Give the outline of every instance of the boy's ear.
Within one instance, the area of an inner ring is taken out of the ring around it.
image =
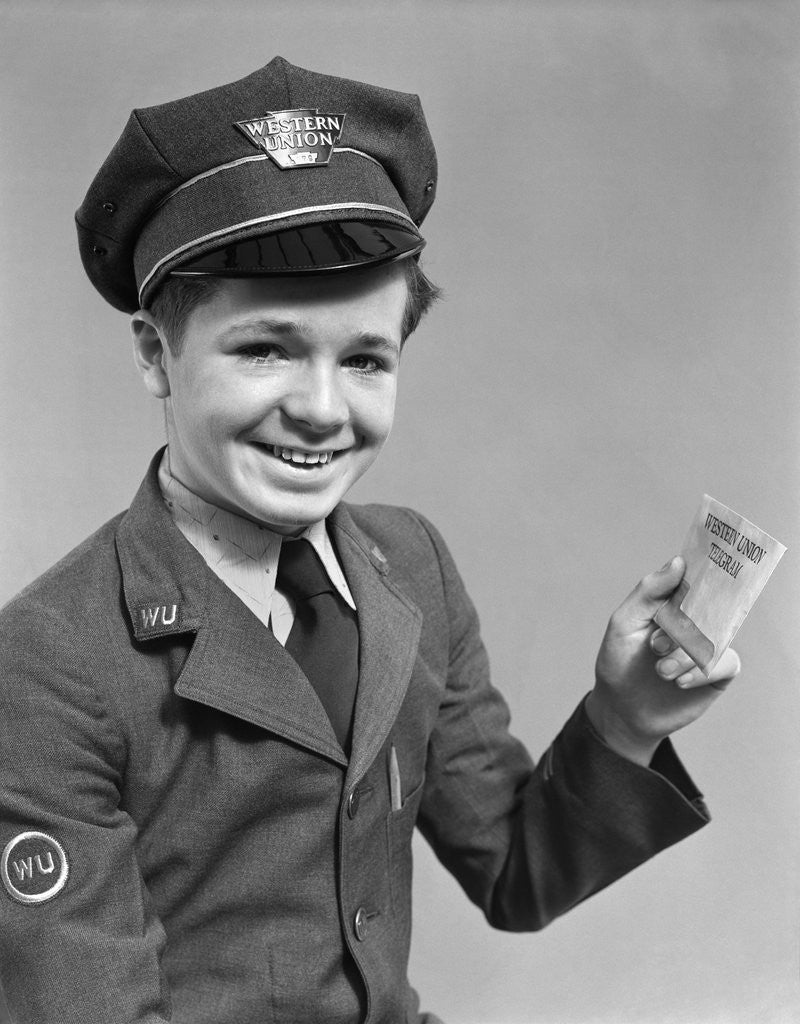
[[[134,360],[148,390],[155,398],[166,399],[171,392],[165,364],[166,344],[160,331],[151,314],[146,310],[139,309],[131,318],[131,331],[133,339]]]

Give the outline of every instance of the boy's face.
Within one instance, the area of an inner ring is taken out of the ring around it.
[[[167,416],[171,472],[187,487],[209,501],[260,522],[281,533],[294,533],[327,516],[376,458],[389,434],[393,419],[407,285],[403,268],[395,264],[361,273],[316,277],[225,279],[210,300],[195,308],[184,325],[183,350],[175,357],[165,347],[161,357],[169,388]]]

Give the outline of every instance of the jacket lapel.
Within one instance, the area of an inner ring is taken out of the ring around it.
[[[354,523],[345,506],[339,506],[327,521],[357,607],[360,641],[360,666],[351,757],[346,783],[350,786],[363,776],[387,738],[406,694],[417,653],[422,621],[421,611],[390,581],[386,560],[374,544]]]
[[[189,632],[196,635],[190,654],[174,685],[177,694],[256,724],[344,766],[348,761],[339,745],[322,704],[301,669],[270,632],[212,572],[175,525],[162,499],[157,480],[160,451],[118,529],[117,542],[125,598],[135,640],[144,644],[165,636]],[[327,521],[357,607],[360,633],[359,680],[348,780],[350,784],[362,777],[386,740],[405,696],[418,649],[422,613],[390,580],[385,559],[374,544],[355,524],[345,506],[339,506]]]
[[[117,533],[117,548],[123,575],[124,592],[135,639],[142,644],[173,634],[191,632],[196,634],[189,656],[173,687],[179,696],[196,701],[260,726],[344,766],[348,761],[337,741],[326,712],[302,670],[269,631],[211,570],[174,524],[160,494],[156,477],[159,453]]]
[[[199,630],[191,652],[174,688],[178,695],[207,705],[255,724],[345,766],[348,761],[336,738],[328,717],[315,691],[298,665],[271,633],[238,599],[225,585],[215,579],[214,598],[209,605],[205,625]]]

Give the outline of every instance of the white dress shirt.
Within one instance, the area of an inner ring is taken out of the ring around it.
[[[210,568],[274,634],[280,643],[285,645],[294,620],[294,601],[275,587],[277,567],[283,536],[251,520],[215,506],[192,492],[170,473],[168,448],[160,463],[158,477],[160,489],[177,527],[200,554]],[[355,611],[355,604],[323,520],[310,525],[300,536],[308,540],[319,556],[332,584],[345,602]]]

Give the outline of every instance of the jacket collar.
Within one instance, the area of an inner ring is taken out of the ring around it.
[[[296,662],[232,592],[211,571],[174,524],[162,498],[157,480],[158,452],[117,533],[117,547],[126,605],[135,641],[142,643],[188,631],[196,635],[190,654],[175,684],[176,693],[256,724],[344,766],[348,763],[316,694]],[[416,656],[422,618],[420,611],[393,583],[388,562],[371,539],[355,524],[345,504],[338,506],[327,521],[358,610],[360,641],[360,673],[348,781],[352,784],[362,777],[387,737],[404,698]]]

